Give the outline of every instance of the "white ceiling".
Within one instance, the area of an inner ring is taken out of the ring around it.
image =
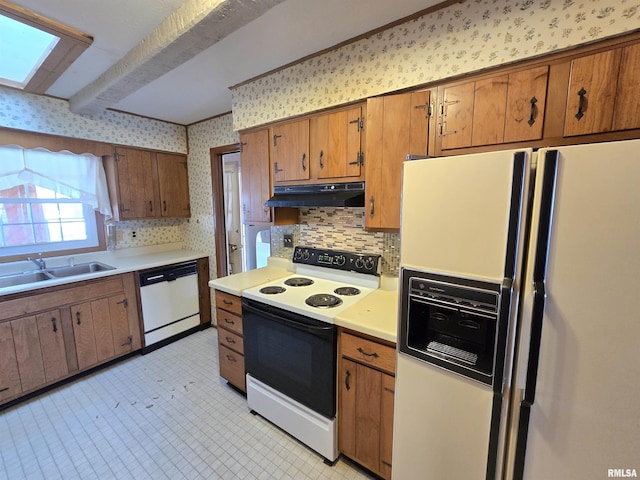
[[[229,87],[433,6],[442,0],[271,0],[228,0],[218,2],[190,0],[46,0],[14,0],[15,4],[93,36],[94,42],[48,90],[47,95],[68,99],[99,86],[99,77],[110,74],[117,79],[120,75],[113,66],[154,31],[164,20],[186,3],[197,5],[204,3],[233,3],[241,6],[235,14],[248,16],[258,3],[276,4],[249,24],[238,17],[233,18],[234,24],[242,25],[227,36],[169,71],[109,105],[113,109],[184,125],[191,124],[231,110],[231,95]]]

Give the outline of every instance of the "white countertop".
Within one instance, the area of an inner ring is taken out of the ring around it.
[[[293,270],[290,261],[286,259],[277,257],[269,257],[267,266],[260,268],[215,279],[208,281],[211,288],[217,289],[236,296],[241,296],[243,290],[286,276],[291,274]]]
[[[359,332],[396,343],[397,337],[398,293],[398,279],[391,277],[383,277],[379,288],[338,315],[334,320],[334,324]]]
[[[109,276],[124,273],[152,268],[208,257],[207,253],[183,249],[181,243],[170,243],[166,244],[117,250],[113,252],[105,251],[57,257],[44,258],[48,267],[68,266],[72,257],[76,265],[88,262],[100,262],[116,268],[110,270],[43,281],[8,287],[0,288],[0,296],[8,294],[33,290],[51,286],[76,282],[84,280]],[[38,270],[30,260],[0,264],[0,275]]]

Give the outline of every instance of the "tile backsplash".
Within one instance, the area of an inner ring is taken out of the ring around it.
[[[399,264],[399,234],[368,232],[364,231],[364,208],[300,208],[299,223],[295,225],[271,227],[271,255],[291,259],[293,254],[293,248],[283,247],[283,239],[285,234],[293,234],[293,244],[312,247],[382,255],[382,263],[381,270],[384,275],[398,276]]]

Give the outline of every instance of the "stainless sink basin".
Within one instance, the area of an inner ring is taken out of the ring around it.
[[[55,278],[49,274],[45,271],[39,271],[37,272],[20,273],[11,275],[0,276],[0,288],[21,285],[43,281]]]
[[[43,270],[12,274],[0,276],[0,288],[23,285],[49,280],[105,271],[115,269],[115,267],[98,262],[88,262],[70,266],[56,267]]]
[[[86,262],[88,263],[83,263],[72,266],[59,267],[47,269],[47,272],[55,278],[60,278],[91,273],[93,273],[115,269],[115,267],[98,262]]]

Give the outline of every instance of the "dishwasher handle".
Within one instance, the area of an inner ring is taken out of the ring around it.
[[[176,264],[158,268],[146,270],[139,272],[139,278],[140,286],[143,287],[163,282],[169,282],[177,280],[179,278],[197,274],[197,261],[193,261],[180,264]]]

